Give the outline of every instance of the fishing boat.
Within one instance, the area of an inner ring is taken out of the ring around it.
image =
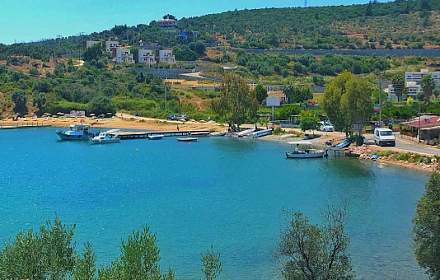
[[[162,134],[151,134],[153,135],[149,135],[147,136],[149,140],[159,140],[163,138],[165,136]]]
[[[101,144],[118,143],[120,142],[120,138],[119,137],[114,135],[115,133],[119,132],[119,129],[113,129],[103,132],[102,131],[99,135],[92,138],[90,138],[91,145],[92,144]]]
[[[218,131],[220,132],[215,132],[210,134],[210,136],[214,136],[216,137],[220,136],[224,136],[228,134],[228,131]]]
[[[254,138],[262,137],[267,135],[272,134],[272,129],[266,129],[262,130],[256,131],[250,134],[249,133],[249,137]]]
[[[312,142],[308,141],[291,141],[293,142],[288,142],[291,146],[295,146],[295,148],[293,151],[285,153],[287,158],[323,158],[324,156],[328,156],[327,152],[326,150],[316,149],[312,147]]]
[[[82,123],[78,124],[71,124],[68,130],[57,130],[56,133],[60,138],[62,140],[88,140],[93,137],[95,136],[95,134],[89,130],[91,126],[90,124],[85,124]]]
[[[185,137],[181,138],[177,138],[177,141],[186,142],[197,142],[198,140],[197,138],[193,137]]]

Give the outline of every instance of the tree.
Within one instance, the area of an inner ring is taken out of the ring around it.
[[[394,90],[395,95],[399,98],[398,99],[399,103],[402,99],[403,94],[406,90],[404,77],[403,74],[398,74],[392,77],[392,83]]]
[[[259,104],[261,104],[265,98],[266,99],[268,97],[267,93],[267,89],[261,84],[257,84],[257,85],[254,90],[255,90],[255,92],[256,98]]]
[[[368,120],[371,115],[373,110],[372,99],[372,85],[364,79],[359,78],[348,72],[344,71],[330,83],[324,92],[323,99],[323,108],[326,112],[330,120],[334,125],[337,130],[345,131],[347,135],[351,133],[355,123],[360,131],[365,121]]]
[[[421,86],[424,92],[425,93],[424,98],[428,102],[430,97],[433,93],[434,88],[435,90],[436,85],[432,75],[428,74],[429,75],[424,75],[421,82]]]
[[[312,131],[314,135],[314,130],[316,130],[318,128],[320,119],[317,117],[313,111],[301,111],[301,118],[300,127],[302,131],[311,130],[313,130]]]
[[[40,115],[45,111],[46,99],[46,94],[42,92],[41,92],[34,94],[33,102],[33,106],[37,105],[38,109],[38,114]]]
[[[258,107],[258,103],[255,96],[255,92],[250,90],[245,80],[237,75],[230,73],[226,73],[223,77],[220,88],[219,98],[213,100],[211,106],[213,110],[221,116],[225,117],[230,124],[237,124],[238,127],[244,122],[247,117],[255,117]]]
[[[170,14],[167,14],[163,16],[163,19],[169,19],[176,20],[176,17],[175,16]]]
[[[111,113],[113,116],[116,112],[116,107],[113,101],[109,98],[103,95],[99,95],[92,99],[92,100],[89,105],[89,111],[94,113],[98,115],[99,114],[104,114]]]
[[[325,222],[325,226],[314,225],[310,224],[309,219],[300,212],[292,213],[287,211],[288,224],[282,231],[276,254],[283,263],[283,267],[282,274],[284,279],[295,280],[328,280],[332,279],[347,280],[354,278],[348,252],[349,244],[349,239],[345,231],[345,226],[347,219],[346,207],[344,203],[343,207],[329,206],[321,213]]]
[[[81,257],[77,257],[75,264],[75,266],[73,272],[73,278],[76,280],[91,280],[95,279],[96,267],[96,254],[93,252],[91,243],[87,242],[85,245],[85,248],[83,253]]]
[[[429,180],[425,187],[426,191],[422,198],[417,202],[416,215],[413,221],[413,239],[415,247],[415,256],[418,263],[421,267],[427,269],[427,273],[434,279],[440,279],[440,264],[439,260],[440,244],[440,222],[439,224],[440,210],[439,204],[440,198],[440,173],[435,172],[430,175]]]
[[[18,90],[12,94],[12,99],[15,104],[14,111],[14,112],[18,113],[22,115],[27,114],[28,110],[27,105],[27,95],[25,91],[23,90]]]
[[[156,234],[150,234],[149,227],[145,226],[141,230],[133,231],[132,235],[126,240],[121,240],[121,254],[119,258],[112,262],[110,266],[99,270],[99,279],[132,280],[145,280],[174,279],[174,274],[170,269],[167,275],[162,275],[162,274],[159,264],[160,258],[159,254],[160,250],[157,244]]]
[[[283,86],[283,93],[285,94],[288,101],[288,103],[293,103],[292,98],[295,92],[295,86],[291,83],[288,84]]]
[[[85,49],[84,52],[83,57],[84,61],[91,62],[94,60],[97,61],[102,55],[102,48],[101,44],[94,44],[94,45]]]
[[[212,244],[210,252],[209,250],[203,255],[202,253],[202,257],[201,260],[204,267],[205,268],[201,269],[204,274],[206,278],[206,280],[212,280],[216,279],[219,274],[220,274],[222,270],[222,266],[220,258],[220,253],[218,252],[214,252],[214,249]]]

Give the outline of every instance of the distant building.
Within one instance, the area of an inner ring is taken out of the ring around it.
[[[130,53],[130,49],[120,48],[118,48],[113,50],[114,54],[114,58],[113,59],[116,63],[121,64],[122,62],[133,63],[135,62],[133,56],[134,55]]]
[[[416,82],[417,85],[421,85],[422,80],[425,75],[431,75],[433,78],[437,87],[440,87],[440,72],[431,72],[427,69],[421,69],[421,71],[419,72],[405,72],[405,83],[412,82]]]
[[[158,22],[158,26],[162,28],[177,28],[177,22],[176,20],[167,18],[168,19],[159,20]]]
[[[159,50],[158,52],[159,54],[158,59],[159,57],[158,62],[161,63],[172,64],[176,64],[175,56],[173,55],[172,50]]]
[[[417,82],[413,81],[407,81],[406,84],[407,91],[406,95],[402,95],[402,101],[406,101],[410,96],[413,100],[417,100],[417,94],[422,91],[421,85],[417,84]],[[389,101],[398,101],[398,97],[395,93],[395,90],[392,84],[388,85],[387,89],[385,91],[387,92]]]
[[[107,41],[105,42],[106,46],[105,50],[109,52],[113,52],[112,51],[117,49],[121,47],[120,43],[117,41]]]
[[[149,67],[156,64],[156,55],[157,51],[156,50],[146,49],[138,49],[135,54],[135,59],[136,63],[143,63],[145,64]]]
[[[100,41],[83,41],[83,48],[88,48],[94,46],[96,44],[100,44]]]

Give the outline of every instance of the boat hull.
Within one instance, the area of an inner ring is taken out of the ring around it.
[[[91,144],[104,144],[119,143],[120,141],[120,139],[118,138],[114,138],[110,139],[90,139]]]
[[[305,153],[289,152],[286,152],[286,157],[289,158],[296,158],[300,159],[309,158],[323,158],[325,154],[325,151],[321,151],[317,152]]]
[[[159,140],[163,139],[164,135],[149,135],[148,138],[150,140]]]
[[[197,138],[189,137],[185,138],[177,138],[177,141],[186,142],[197,142],[198,140]]]
[[[88,140],[94,135],[88,134],[83,134],[73,135],[65,134],[62,132],[57,132],[57,134],[60,138],[62,140],[72,140],[76,141],[83,140]]]

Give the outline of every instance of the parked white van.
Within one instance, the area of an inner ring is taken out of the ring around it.
[[[387,128],[376,128],[374,131],[374,140],[376,145],[381,146],[386,145],[395,146],[395,137],[391,129]]]

